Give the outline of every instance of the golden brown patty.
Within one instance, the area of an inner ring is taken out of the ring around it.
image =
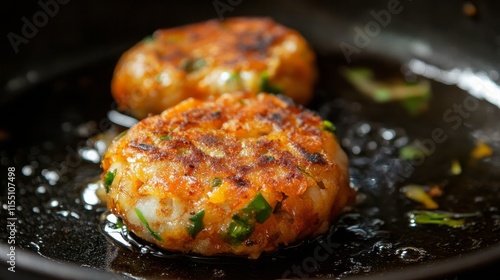
[[[304,104],[311,98],[316,77],[315,60],[314,53],[300,34],[266,18],[233,18],[222,21],[216,20],[174,28],[156,31],[151,38],[145,39],[123,54],[116,67],[112,83],[112,93],[122,110],[127,110],[137,117],[142,118],[150,113],[157,114],[189,97],[204,99],[224,93],[239,91],[284,93],[299,103]]]
[[[133,127],[123,136],[113,142],[103,159],[103,179],[109,184],[108,208],[123,220],[130,230],[142,238],[168,250],[198,253],[204,255],[240,255],[256,258],[263,252],[273,251],[281,244],[289,244],[305,237],[318,235],[327,231],[332,221],[353,197],[353,192],[349,185],[347,159],[328,126],[317,114],[273,95],[232,93],[205,101],[189,99],[158,115],[146,118]]]

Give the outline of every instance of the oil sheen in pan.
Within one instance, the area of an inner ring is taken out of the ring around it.
[[[53,81],[36,89],[32,96],[36,99],[44,89],[55,98],[53,105],[67,111],[61,118],[55,110],[45,111],[45,107],[23,102],[26,109],[54,119],[62,118],[65,123],[49,122],[22,135],[21,140],[12,144],[17,155],[12,162],[2,164],[14,164],[24,171],[18,182],[23,192],[18,195],[18,201],[23,210],[18,212],[21,223],[18,239],[19,247],[34,251],[48,258],[65,260],[81,265],[143,278],[158,278],[166,273],[173,278],[211,278],[270,279],[301,276],[291,268],[297,267],[310,277],[336,277],[386,272],[441,260],[498,245],[500,241],[500,195],[499,152],[500,110],[488,102],[476,100],[479,108],[461,120],[461,124],[455,129],[456,121],[447,122],[442,115],[451,109],[450,117],[458,118],[453,105],[462,105],[469,95],[456,87],[432,81],[433,97],[427,112],[417,117],[408,116],[398,104],[377,104],[365,99],[339,76],[339,67],[344,66],[343,57],[323,56],[318,61],[321,75],[317,95],[310,107],[335,123],[342,146],[350,158],[351,183],[361,191],[357,204],[339,217],[328,234],[291,250],[284,250],[271,257],[270,265],[258,263],[260,269],[248,268],[248,260],[237,265],[225,265],[225,260],[214,264],[177,258],[157,257],[150,253],[141,254],[142,243],[133,248],[107,241],[103,231],[105,224],[102,218],[106,209],[86,192],[86,199],[82,197],[82,186],[96,179],[101,171],[95,155],[102,151],[85,131],[92,130],[91,120],[105,119],[111,100],[103,98],[109,94],[108,82],[114,61],[107,61]],[[468,213],[481,212],[481,216],[466,219],[465,225],[460,228],[432,225],[411,225],[406,213],[422,206],[407,199],[399,190],[403,185],[436,183],[443,186],[443,195],[435,199],[441,208],[446,211]],[[400,148],[418,139],[423,140],[430,139],[434,128],[442,128],[448,137],[445,142],[434,147],[434,154],[417,166],[410,166],[397,155]],[[490,144],[494,151],[493,156],[472,164],[468,162],[470,152],[479,138]],[[388,75],[400,75],[400,65],[381,60],[365,60],[358,64]],[[67,147],[82,159],[82,163],[59,168],[68,156]],[[451,159],[458,159],[462,166],[461,175],[449,174]],[[406,170],[411,170],[402,182],[386,174],[398,174]],[[92,115],[97,100],[103,104],[100,115]],[[75,93],[82,102],[75,107],[74,100]],[[156,251],[146,247],[145,251]]]
[[[331,115],[335,108],[346,111],[350,111],[345,123],[337,122],[338,126],[343,126],[342,130],[346,134],[341,138],[342,145],[350,155],[351,161],[352,181],[354,185],[363,186],[359,200],[366,200],[372,191],[377,195],[391,197],[398,194],[396,191],[402,181],[397,177],[392,178],[379,175],[386,173],[387,169],[392,165],[403,169],[403,173],[399,175],[400,170],[396,169],[392,170],[396,175],[408,176],[410,183],[413,177],[405,169],[416,169],[397,157],[397,150],[409,144],[412,139],[420,137],[413,129],[409,134],[401,123],[401,118],[393,124],[389,121],[359,121],[355,115],[372,114],[377,118],[379,108],[369,109],[370,103],[353,101],[351,96],[345,95],[345,99],[337,99],[316,108],[324,116]],[[116,217],[106,214],[103,232],[109,236],[117,243],[136,251],[163,257],[179,257],[179,254],[164,252],[147,244],[125,230],[121,227],[117,231],[116,224]],[[391,255],[398,256],[401,261],[407,263],[415,263],[425,259],[436,258],[421,247],[410,246],[396,246],[390,242],[381,241],[373,244],[373,251],[390,253]],[[382,219],[375,219],[370,221],[368,226],[354,225],[345,226],[345,230],[366,238],[385,234],[377,228],[384,226],[386,222]],[[392,218],[393,223],[405,228],[419,226],[406,220],[407,224],[401,225],[406,219]],[[341,221],[352,219],[361,219],[356,213],[347,213],[340,218]],[[441,176],[448,173],[446,168],[442,168],[437,172],[426,175]],[[327,100],[328,91],[320,90],[317,95]],[[360,176],[368,169],[379,169],[375,172],[371,171],[367,176]],[[450,158],[463,157],[464,152],[453,155],[448,154]],[[212,260],[208,257],[188,256],[196,259]],[[413,121],[410,117],[402,117],[403,122]],[[369,212],[377,213],[381,209],[373,208]],[[469,217],[478,216],[476,211],[469,215]],[[467,144],[462,146],[462,150],[468,149]],[[384,185],[385,190],[381,190],[380,182]],[[398,114],[405,115],[400,110]],[[351,91],[350,95],[357,95]],[[415,75],[410,72],[406,75]],[[368,108],[362,113],[363,108]],[[423,128],[418,126],[416,130]],[[416,181],[420,184],[424,181]],[[417,119],[417,124],[421,120]],[[445,181],[449,179],[439,179]],[[363,201],[359,205],[364,205]]]

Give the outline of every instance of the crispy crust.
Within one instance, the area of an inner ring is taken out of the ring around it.
[[[289,244],[305,237],[324,233],[341,210],[352,200],[354,193],[349,186],[347,159],[332,133],[323,129],[322,119],[312,111],[293,105],[291,101],[266,94],[251,94],[236,93],[224,95],[208,101],[189,99],[157,116],[146,118],[130,129],[124,137],[113,141],[102,162],[103,174],[117,170],[108,195],[108,208],[123,219],[127,226],[139,236],[167,250],[213,255],[227,254],[257,257],[263,252],[273,251],[281,244]],[[247,206],[260,193],[273,209],[272,215],[261,224],[256,222],[254,232],[239,244],[228,242],[224,235],[234,215]],[[204,227],[194,238],[185,230],[192,223],[188,220],[201,210],[205,210]],[[139,208],[148,221],[150,229],[157,233],[162,239],[155,238],[135,214],[134,208]],[[213,183],[214,178],[220,178],[220,184],[214,188]]]
[[[285,94],[301,104],[306,104],[311,97],[316,79],[315,58],[314,53],[300,34],[279,24],[268,18],[231,18],[223,21],[215,20],[174,28],[158,30],[149,38],[142,41],[123,54],[116,67],[112,82],[112,93],[120,108],[128,111],[140,119],[150,114],[157,114],[189,97],[204,99],[224,93],[239,91],[259,92],[271,87]],[[267,82],[263,87],[262,82]]]

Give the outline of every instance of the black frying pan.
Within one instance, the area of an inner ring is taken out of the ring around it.
[[[8,272],[11,249],[9,244],[8,209],[2,208],[0,239],[3,278],[27,277],[38,278],[110,279],[130,276],[151,279],[178,278],[267,279],[291,277],[331,278],[410,279],[448,278],[463,279],[479,278],[478,273],[498,274],[500,255],[500,224],[499,123],[500,111],[495,86],[500,66],[499,53],[500,37],[499,4],[493,1],[450,1],[446,3],[427,1],[353,1],[338,3],[327,1],[221,1],[127,4],[115,0],[104,3],[62,2],[47,8],[34,3],[24,5],[16,4],[3,19],[6,37],[2,54],[1,143],[2,186],[1,205],[9,202],[7,168],[15,167],[16,273]],[[278,21],[301,32],[316,49],[321,76],[315,98],[309,106],[337,124],[339,138],[351,160],[351,180],[361,193],[358,204],[341,216],[327,235],[278,252],[259,261],[196,258],[169,254],[154,256],[155,248],[149,248],[150,253],[139,253],[140,247],[127,248],[113,243],[103,232],[103,206],[84,204],[81,190],[100,175],[99,163],[93,162],[90,137],[110,127],[108,111],[116,109],[108,89],[114,65],[122,52],[157,28],[175,26],[212,18],[242,15],[270,16]],[[402,67],[441,81],[432,81],[433,95],[428,112],[416,118],[409,116],[395,104],[373,104],[365,99],[339,75],[339,67],[369,66],[382,76],[400,72]],[[442,209],[456,212],[479,213],[462,228],[428,225],[410,226],[406,213],[419,207],[397,191],[406,183],[424,184],[430,182],[445,185],[444,195],[437,199]],[[448,137],[444,143],[436,144],[433,155],[410,171],[411,167],[397,157],[397,138],[427,139],[435,128],[442,128]],[[478,138],[487,140],[495,150],[493,156],[474,165],[467,165],[468,154]],[[458,120],[446,120],[442,115],[456,104],[463,104],[464,100],[473,100],[474,110],[454,128]],[[464,163],[462,175],[450,176],[447,165],[452,158]],[[486,78],[467,85],[462,79],[470,76]],[[395,180],[393,175],[400,175],[405,180]],[[30,31],[26,21],[36,25]],[[376,147],[368,150],[358,147]]]

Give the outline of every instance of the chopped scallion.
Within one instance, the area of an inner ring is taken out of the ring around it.
[[[474,217],[479,216],[479,213],[456,213],[439,211],[415,210],[417,211],[412,211],[408,214],[410,221],[410,226],[415,226],[419,224],[430,224],[445,225],[451,227],[462,227],[465,223],[465,218]]]
[[[233,215],[233,222],[231,222],[228,228],[227,232],[227,236],[229,240],[229,242],[233,244],[237,244],[248,238],[252,233],[254,230],[254,226],[248,220],[244,219],[243,219],[237,215]]]
[[[161,136],[160,139],[162,141],[172,140],[170,139],[172,138],[168,135],[163,135],[165,136]]]
[[[115,224],[114,223],[112,227],[115,229],[121,229],[125,226],[124,225],[123,221],[121,217],[118,217]]]
[[[259,84],[259,88],[261,92],[276,94],[283,93],[283,90],[279,87],[278,86],[271,83],[270,81],[269,74],[267,71],[263,71],[260,76]]]
[[[135,212],[140,220],[146,227],[149,232],[153,237],[159,241],[162,241],[162,239],[157,232],[154,232],[150,227],[148,222],[145,218],[141,211],[137,208],[135,208]]]
[[[212,179],[211,183],[211,187],[214,188],[219,187],[222,183],[222,179],[218,177],[216,177]]]
[[[333,133],[337,132],[336,131],[336,128],[334,124],[331,122],[327,120],[323,120],[322,125],[323,123],[323,130]]]
[[[188,234],[193,238],[195,238],[198,233],[202,230],[203,230],[204,226],[203,219],[205,214],[205,210],[201,210],[190,218],[189,219],[192,223],[191,225],[187,227]]]
[[[450,170],[452,175],[460,175],[462,173],[462,169],[459,161],[455,159],[451,161],[451,170]]]
[[[384,80],[382,81],[376,80],[374,73],[371,69],[360,67],[362,68],[347,68],[343,69],[342,73],[348,82],[350,82],[357,90],[377,103],[383,103],[395,101],[400,101],[401,105],[406,109],[409,114],[416,115],[426,109],[431,96],[431,87],[429,81],[425,80],[418,81],[414,83],[409,83],[400,77],[390,80]]]
[[[194,72],[201,69],[202,68],[206,65],[206,61],[202,58],[198,58],[196,59],[189,59],[185,60],[181,66],[181,67],[185,72],[189,73]]]
[[[113,141],[115,141],[121,138],[126,135],[126,133],[129,131],[127,130],[124,131],[120,133],[116,136],[114,137]]]
[[[116,175],[117,170],[116,169],[112,171],[108,171],[105,175],[104,178],[104,186],[106,190],[106,193],[109,193],[112,182],[113,182]]]
[[[269,218],[272,213],[272,208],[269,204],[265,199],[261,193],[258,193],[250,203],[247,207],[241,210],[231,218],[234,220],[230,223],[228,228],[226,232],[226,239],[232,244],[237,244],[248,238],[252,233],[254,229],[255,222],[263,223]]]
[[[264,223],[270,216],[272,212],[272,208],[265,199],[262,195],[261,193],[258,193],[252,201],[247,207],[246,209],[247,209],[255,213],[255,217],[258,223]]]
[[[408,145],[401,148],[400,147],[399,153],[399,157],[404,160],[420,159],[421,158],[425,157],[425,153],[423,150],[416,146],[412,145]]]

